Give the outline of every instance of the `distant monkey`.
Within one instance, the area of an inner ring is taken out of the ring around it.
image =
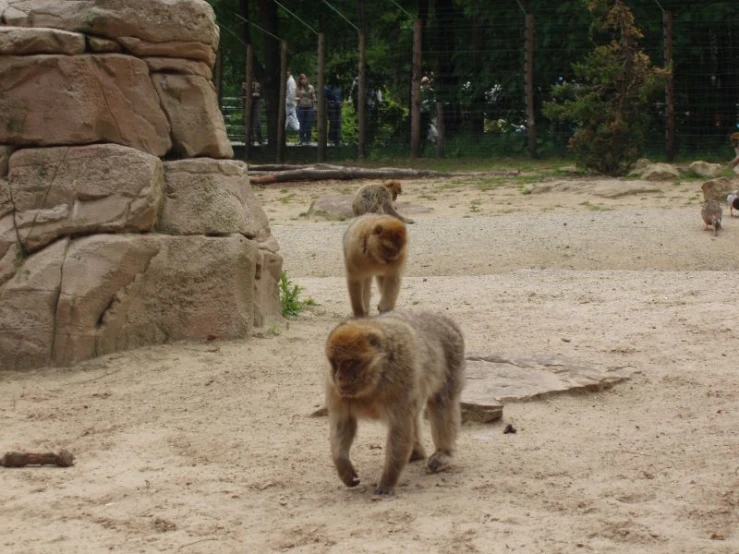
[[[736,157],[728,163],[729,168],[733,168],[739,164],[739,132],[734,132],[730,137],[731,144],[735,151]]]
[[[464,338],[456,323],[444,315],[431,312],[400,310],[373,317],[344,321],[330,332],[326,346],[329,367],[326,377],[326,403],[329,417],[331,454],[340,479],[349,488],[361,482],[349,456],[359,418],[382,420],[388,427],[384,469],[374,495],[391,495],[407,462],[424,459],[426,455],[420,436],[422,415],[425,407],[430,422],[435,451],[428,460],[427,467],[431,472],[441,471],[448,466],[454,453],[461,420],[460,399],[464,384]]]
[[[387,215],[367,214],[353,220],[345,232],[343,239],[343,246],[348,290],[353,312],[356,317],[368,316],[370,309],[372,277],[376,277],[381,296],[377,309],[382,313],[394,309],[400,289],[401,277],[407,255],[407,231],[404,222]]]
[[[390,215],[410,224],[414,223],[413,219],[406,218],[399,214],[394,207],[394,202],[398,195],[402,193],[401,183],[396,180],[388,180],[380,185],[376,184],[364,185],[355,194],[352,205],[353,215],[357,216],[369,213],[385,214]]]

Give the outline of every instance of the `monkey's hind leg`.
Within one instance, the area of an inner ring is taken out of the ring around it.
[[[412,462],[425,459],[426,457],[426,453],[421,441],[420,433],[421,427],[421,415],[420,413],[415,417],[413,431],[414,442],[413,447],[409,458],[409,462]]]
[[[349,457],[350,449],[356,434],[357,426],[357,421],[354,417],[336,414],[331,411],[329,413],[331,451],[333,460],[339,476],[343,483],[348,487],[353,487],[359,484],[360,481],[357,473]]]
[[[365,317],[369,312],[369,298],[365,299],[366,289],[370,287],[366,287],[366,279],[362,278],[348,278],[347,281],[348,290],[353,313],[355,317]]]
[[[380,288],[381,298],[377,307],[379,312],[382,313],[390,311],[394,309],[396,304],[400,289],[401,282],[401,278],[399,274],[384,276],[377,276],[378,287]]]
[[[427,467],[433,473],[442,471],[448,467],[456,449],[456,441],[461,422],[460,394],[452,395],[440,393],[429,399],[427,406],[428,417],[430,421],[432,437],[436,450],[428,460]]]

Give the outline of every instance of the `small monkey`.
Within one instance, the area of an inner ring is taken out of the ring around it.
[[[415,222],[412,219],[406,218],[399,214],[394,207],[394,202],[398,195],[402,193],[401,183],[396,180],[387,180],[380,185],[376,184],[364,185],[357,191],[354,197],[352,207],[353,215],[357,216],[369,213],[387,214],[397,218],[406,223],[411,224]]]
[[[374,494],[378,496],[392,495],[405,464],[426,458],[420,435],[422,414],[426,407],[435,449],[427,464],[428,471],[437,472],[448,467],[454,452],[461,419],[460,398],[464,383],[464,338],[456,323],[445,315],[424,311],[399,310],[373,317],[344,321],[330,332],[326,346],[329,369],[326,376],[326,403],[329,417],[331,454],[340,479],[348,488],[359,484],[358,475],[349,457],[350,449],[356,433],[358,418],[382,420],[388,427],[385,462],[381,478]]]
[[[733,168],[739,165],[739,132],[734,132],[730,137],[731,144],[735,151],[736,157],[729,162],[728,167]]]
[[[377,309],[382,313],[394,309],[400,289],[401,276],[407,256],[407,230],[403,222],[391,216],[374,214],[365,214],[353,220],[344,233],[343,246],[348,288],[354,317],[363,317],[369,314],[371,293],[372,278],[376,277],[381,296]]]
[[[716,200],[709,200],[703,204],[701,210],[701,215],[705,225],[705,230],[710,230],[711,226],[714,232],[714,236],[716,236],[718,232],[722,227],[722,208],[720,203]]]

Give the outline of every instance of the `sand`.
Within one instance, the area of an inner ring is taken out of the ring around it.
[[[529,192],[541,183],[564,182],[561,176],[511,179],[407,180],[400,205],[418,222],[411,227],[411,258],[398,306],[436,309],[452,315],[464,329],[468,349],[512,357],[557,355],[580,363],[626,367],[632,378],[604,392],[552,395],[539,400],[506,404],[502,423],[464,425],[454,468],[444,474],[428,475],[420,463],[405,469],[395,497],[379,502],[370,500],[384,460],[384,427],[374,423],[361,424],[352,455],[362,483],[350,490],[340,483],[329,457],[326,419],[308,417],[322,402],[323,344],[328,331],[349,312],[338,244],[346,222],[306,218],[311,199],[324,194],[352,193],[360,182],[300,183],[255,190],[269,215],[291,279],[319,304],[301,315],[265,329],[249,340],[177,343],[115,354],[72,367],[0,374],[0,451],[69,449],[77,457],[74,468],[0,469],[0,552],[368,553],[375,552],[470,553],[739,553],[739,315],[737,288],[739,218],[724,217],[725,229],[715,238],[703,229],[699,213],[700,181],[650,184],[646,191],[625,180],[634,194],[603,197],[603,182],[573,177],[545,193]],[[423,442],[432,447],[427,423]],[[502,434],[509,422],[518,433]]]

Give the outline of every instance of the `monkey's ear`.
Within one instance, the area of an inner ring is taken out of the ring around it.
[[[374,232],[374,234],[379,235],[385,230],[381,224],[377,224],[375,227]]]

